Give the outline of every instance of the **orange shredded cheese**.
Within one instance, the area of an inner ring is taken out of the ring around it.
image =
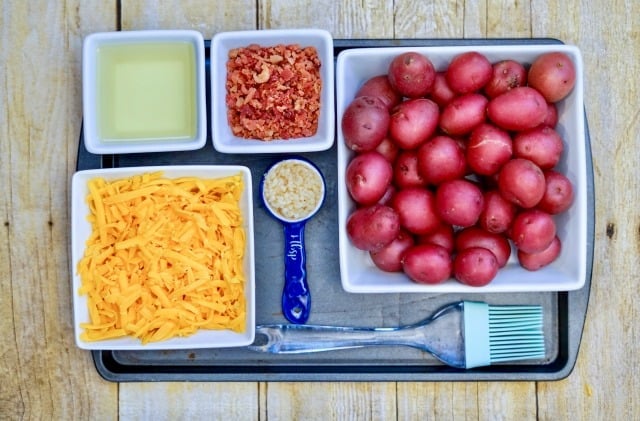
[[[92,233],[86,243],[85,254],[76,267],[82,283],[79,292],[87,297],[90,320],[83,324],[82,340],[92,341],[131,336],[145,343],[194,334],[199,329],[227,329],[238,332],[245,331],[246,311],[243,264],[246,237],[239,202],[244,186],[240,175],[214,179],[187,177],[175,179],[164,178],[161,173],[149,173],[111,181],[99,177],[89,181],[87,201],[90,211],[88,219],[92,227]]]

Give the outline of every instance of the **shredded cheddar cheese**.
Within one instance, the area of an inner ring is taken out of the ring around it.
[[[244,186],[240,175],[214,179],[202,179],[193,177],[173,179],[164,178],[161,173],[148,173],[142,175],[110,181],[98,177],[89,181],[87,201],[90,211],[88,219],[92,226],[92,232],[86,244],[85,253],[77,267],[81,282],[79,293],[87,296],[90,320],[83,324],[82,340],[92,341],[131,336],[145,343],[194,334],[199,329],[228,329],[238,332],[244,331],[246,316],[243,263],[246,237],[239,202]]]

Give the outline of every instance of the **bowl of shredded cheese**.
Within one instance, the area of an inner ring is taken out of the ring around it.
[[[255,290],[252,186],[250,170],[244,166],[224,165],[209,166],[188,165],[183,166],[131,167],[78,171],[72,177],[72,232],[71,239],[73,300],[76,344],[82,349],[101,350],[144,350],[214,348],[244,346],[253,342],[255,325]]]
[[[335,134],[334,75],[333,38],[327,30],[309,29],[280,29],[220,32],[214,35],[211,42],[210,76],[211,80],[211,114],[213,146],[219,153],[293,153],[323,151],[328,149],[333,145]]]

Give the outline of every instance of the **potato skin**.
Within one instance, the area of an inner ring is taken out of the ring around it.
[[[456,234],[455,243],[456,250],[459,252],[470,247],[480,247],[485,248],[493,253],[500,268],[505,266],[511,254],[511,246],[507,237],[501,234],[490,233],[479,227],[475,226],[461,230]]]
[[[499,234],[507,232],[511,225],[516,214],[516,206],[512,203],[503,198],[499,191],[495,190],[490,190],[484,193],[484,207],[479,218],[479,226],[490,233]]]
[[[446,133],[454,136],[467,134],[480,124],[486,121],[486,111],[488,100],[484,95],[474,93],[464,94],[453,99],[444,107],[440,116],[439,125],[442,130]]]
[[[488,59],[483,55],[474,51],[469,51],[458,55],[451,60],[445,73],[448,84],[452,90],[460,94],[464,94],[479,91],[488,83],[492,76],[493,72],[492,66]]]
[[[531,66],[528,73],[528,81],[529,85],[539,91],[548,102],[555,103],[565,98],[571,91],[575,85],[576,73],[575,67],[569,56],[561,52],[550,52],[538,56]]]
[[[554,215],[564,212],[570,208],[574,199],[573,183],[563,174],[554,170],[550,170],[545,172],[546,189],[542,199],[538,204],[537,208]]]
[[[525,158],[531,160],[543,170],[553,169],[559,162],[564,149],[563,141],[558,132],[551,127],[543,125],[541,125],[534,128],[517,133],[513,139],[513,155],[520,158]]]
[[[404,101],[393,109],[390,117],[389,132],[394,142],[402,149],[413,149],[417,148],[431,137],[437,129],[439,116],[440,113],[437,104],[429,99],[423,98],[417,98]]]
[[[482,192],[478,186],[468,180],[462,179],[457,179],[444,182],[436,189],[436,210],[440,218],[445,222],[449,224],[461,227],[466,227],[474,225],[477,221],[484,205],[484,200]]]
[[[350,149],[356,152],[361,152],[373,150],[380,144],[385,137],[388,131],[390,122],[390,115],[385,105],[379,98],[370,96],[361,96],[354,99],[348,106],[343,115],[341,122],[341,127],[344,138],[345,145]]]
[[[529,160],[521,158],[515,158],[506,163],[499,172],[498,177],[498,188],[502,196],[507,200],[522,208],[531,208],[538,204],[544,194],[546,187],[544,173],[538,166]]]
[[[370,151],[356,156],[350,161],[346,169],[345,178],[347,185],[347,189],[353,200],[362,205],[369,205],[377,202],[382,198],[391,182],[393,175],[393,171],[392,166],[382,155],[375,151]]]
[[[435,230],[442,223],[436,211],[436,206],[434,194],[429,190],[422,188],[413,187],[400,190],[395,194],[390,203],[399,216],[401,226],[406,229],[411,233],[420,235],[427,234]]]
[[[475,287],[479,287],[487,285],[494,279],[497,274],[499,267],[495,256],[492,252],[485,248],[479,247],[469,247],[459,252],[456,256],[453,263],[453,274],[456,279],[464,284]]]
[[[546,100],[538,91],[530,87],[523,86],[514,88],[494,98],[488,102],[487,109],[488,118],[499,127],[508,131],[519,131],[533,128],[541,124],[547,116],[548,109]]]
[[[371,206],[357,209],[348,216],[346,227],[348,236],[353,245],[359,249],[367,251],[376,251],[387,245],[397,237],[400,231],[400,219],[395,210],[388,206],[376,204]]]
[[[550,214],[537,209],[531,209],[520,212],[514,219],[511,229],[511,238],[517,249],[527,253],[537,253],[546,249],[551,243],[556,235],[556,227],[555,222]]]
[[[526,86],[527,80],[527,72],[522,64],[514,60],[503,60],[492,65],[492,76],[488,83],[484,86],[484,92],[489,98],[493,98],[513,88],[521,86]]]
[[[469,166],[476,174],[489,176],[497,173],[503,165],[511,159],[513,154],[513,143],[509,133],[491,124],[482,124],[473,129],[469,137],[466,148],[466,158]]]
[[[444,247],[434,244],[419,244],[410,248],[405,252],[403,260],[403,270],[408,277],[414,282],[428,284],[438,284],[450,278],[452,271],[452,261],[449,253]]]
[[[410,98],[418,98],[427,95],[432,89],[436,73],[432,62],[426,57],[416,52],[406,52],[395,57],[389,65],[388,74],[389,81],[394,90],[404,96]]]
[[[556,236],[547,248],[537,253],[527,253],[521,250],[517,250],[517,257],[520,265],[525,269],[531,271],[535,271],[547,266],[557,259],[561,252],[562,246],[560,239]]]
[[[467,163],[465,157],[465,152],[461,144],[452,138],[444,135],[438,135],[421,145],[417,152],[417,158],[418,170],[427,184],[438,185],[445,181],[461,178],[467,173]]]
[[[385,246],[378,250],[370,252],[371,259],[378,268],[387,272],[398,272],[402,271],[402,259],[404,256],[405,251],[414,245],[414,240],[411,234],[406,231],[401,229],[397,237]]]
[[[426,186],[427,182],[419,170],[419,165],[417,151],[415,150],[401,150],[393,164],[393,180],[396,186],[400,189],[412,187],[419,187]]]
[[[355,97],[365,96],[378,97],[385,105],[388,110],[390,110],[395,106],[401,102],[402,98],[400,94],[393,89],[386,74],[375,76],[365,81],[365,82],[356,93]]]
[[[439,245],[445,248],[449,253],[453,253],[455,248],[455,242],[454,231],[452,226],[448,224],[440,224],[436,229],[429,233],[424,235],[420,235],[416,238],[418,243],[423,244],[430,243]]]

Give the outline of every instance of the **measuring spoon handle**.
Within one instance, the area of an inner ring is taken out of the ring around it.
[[[304,232],[305,222],[287,223],[284,224],[284,246],[285,280],[282,297],[282,310],[286,319],[292,323],[299,324],[306,323],[309,316],[311,304],[311,297],[307,282],[306,261],[306,255],[304,241]]]

